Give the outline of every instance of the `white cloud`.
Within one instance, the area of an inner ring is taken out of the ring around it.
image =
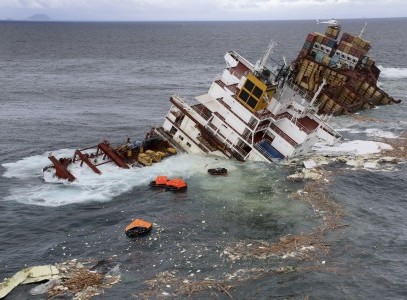
[[[27,15],[34,13],[48,13],[53,19],[90,20],[173,20],[179,19],[202,20],[276,19],[303,19],[336,17],[341,18],[368,17],[397,17],[404,16],[407,9],[407,1],[401,0],[205,0],[88,0],[0,0],[0,18],[15,17],[4,14]]]

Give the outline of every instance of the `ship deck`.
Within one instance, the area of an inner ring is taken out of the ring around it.
[[[198,101],[210,111],[215,112],[216,112],[220,110],[221,106],[217,100],[210,95],[208,94],[204,94],[194,98]]]

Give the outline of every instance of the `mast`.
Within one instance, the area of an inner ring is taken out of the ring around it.
[[[367,23],[366,21],[358,36],[360,38],[362,38],[363,33],[364,34],[367,24]]]
[[[271,40],[266,51],[263,56],[260,60],[256,62],[255,69],[257,72],[261,72],[265,65],[267,61],[273,52],[275,47],[279,44],[278,43],[272,40]]]

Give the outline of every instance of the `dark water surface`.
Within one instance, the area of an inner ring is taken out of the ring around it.
[[[163,271],[176,271],[181,277],[222,279],[240,269],[277,267],[296,263],[277,259],[265,260],[250,259],[232,262],[222,255],[225,248],[243,240],[247,243],[257,240],[273,242],[283,235],[307,232],[319,224],[309,205],[289,198],[289,194],[302,186],[285,180],[288,171],[285,167],[253,163],[240,163],[193,155],[175,157],[153,167],[86,177],[78,183],[67,185],[45,184],[41,179],[41,168],[47,164],[47,154],[51,151],[56,154],[95,144],[104,139],[117,143],[125,141],[127,137],[142,138],[151,127],[160,124],[169,107],[168,96],[175,94],[190,97],[205,93],[214,77],[221,72],[224,65],[223,54],[229,50],[236,50],[253,62],[260,58],[272,38],[280,43],[273,57],[293,59],[310,31],[323,32],[325,28],[312,21],[281,21],[275,22],[85,23],[0,22],[0,261],[0,280],[27,266],[60,262],[69,259],[102,259],[115,255],[121,264],[122,280],[98,298],[129,299],[145,289],[144,281]],[[393,172],[348,170],[335,176],[330,184],[330,195],[344,208],[346,228],[330,233],[327,238],[331,246],[331,254],[324,258],[326,265],[338,268],[338,273],[318,271],[265,276],[239,284],[231,293],[237,299],[280,297],[284,298],[345,299],[407,299],[407,238],[406,165],[402,164]],[[407,129],[407,60],[405,55],[407,47],[407,19],[369,20],[365,36],[374,45],[371,54],[382,70],[380,84],[390,94],[405,101],[401,104],[361,112],[365,116],[384,119],[383,123],[358,122],[346,116],[335,118],[332,124],[348,139],[371,140],[378,136],[398,135]],[[186,177],[189,187],[186,194],[165,193],[149,190],[146,185],[158,174]],[[156,229],[147,238],[128,240],[123,233],[124,227],[136,216],[157,223]],[[220,179],[206,176],[206,168],[220,164],[230,169],[229,175]],[[358,33],[365,20],[342,20],[343,31]],[[13,294],[9,297],[17,299],[29,294]]]

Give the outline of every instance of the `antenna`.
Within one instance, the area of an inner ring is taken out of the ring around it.
[[[366,25],[367,27],[367,23],[366,21],[358,36],[360,38],[361,38],[365,31]]]
[[[287,68],[288,65],[286,59],[286,58],[284,55],[283,58],[284,64]]]
[[[260,71],[262,70],[266,63],[272,53],[274,49],[278,44],[278,43],[272,40],[271,40],[265,53],[261,59],[261,60],[256,62],[255,70],[259,72]]]

